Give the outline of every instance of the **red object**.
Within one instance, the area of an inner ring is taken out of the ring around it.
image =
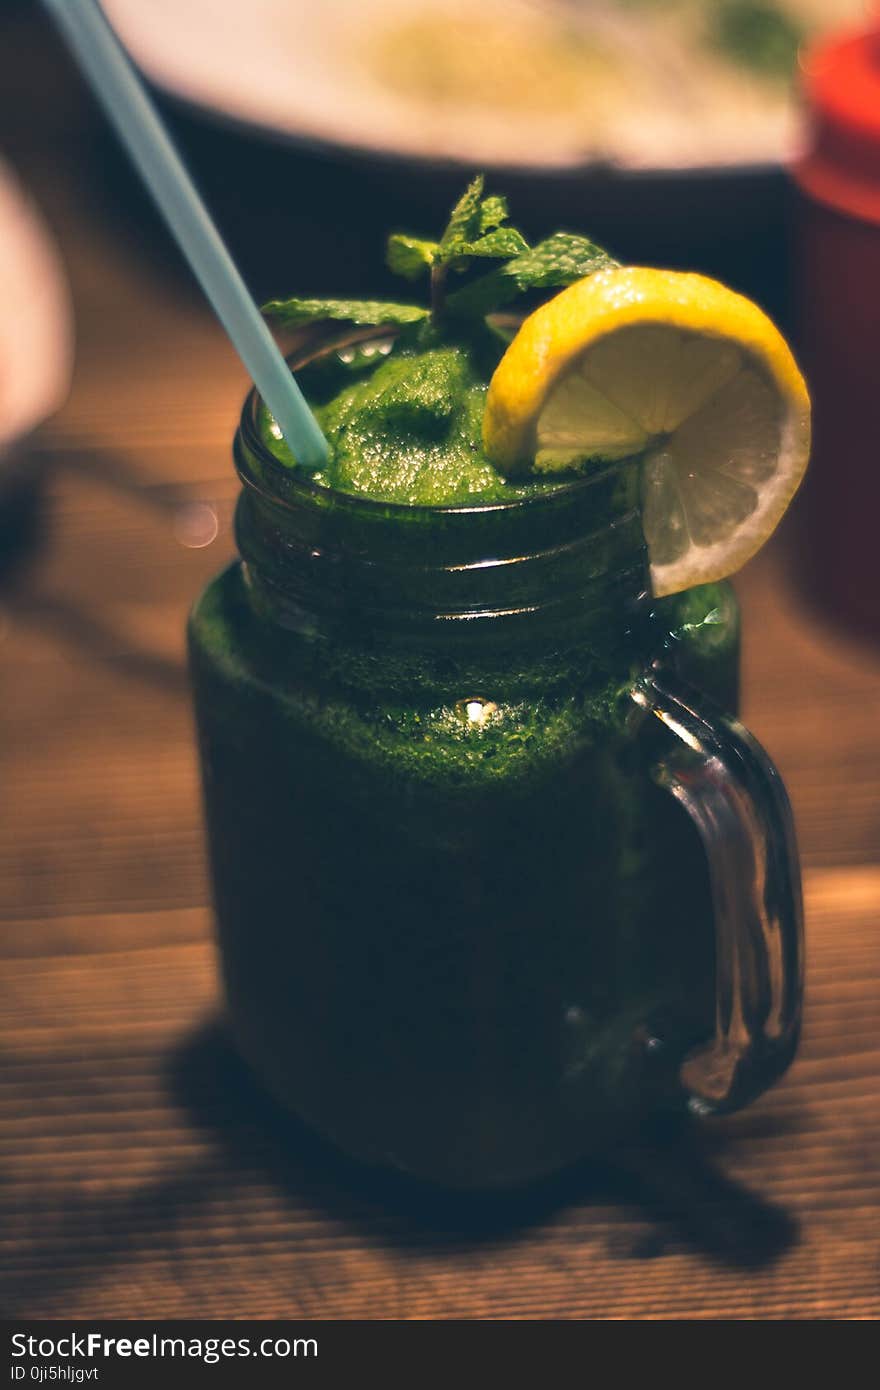
[[[811,124],[810,146],[792,171],[800,190],[797,289],[801,344],[814,407],[814,450],[804,498],[808,541],[805,554],[816,593],[837,613],[880,636],[880,398],[880,28],[820,44],[804,60],[804,84]]]

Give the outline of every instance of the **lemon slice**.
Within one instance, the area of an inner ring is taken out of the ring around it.
[[[639,455],[643,458],[643,524],[650,557],[653,589],[658,597],[728,576],[748,560],[775,529],[802,478],[810,451],[810,406],[806,386],[786,342],[770,320],[755,304],[715,281],[696,274],[632,267],[604,270],[565,289],[528,318],[512,340],[490,383],[484,417],[483,442],[488,457],[505,473],[565,471],[589,461],[609,461]]]

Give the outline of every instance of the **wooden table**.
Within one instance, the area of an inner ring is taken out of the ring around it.
[[[592,1166],[516,1205],[486,1208],[422,1202],[353,1171],[277,1116],[242,1077],[220,1026],[182,632],[191,598],[231,552],[229,521],[235,491],[228,449],[245,380],[238,362],[188,281],[88,196],[95,117],[44,31],[14,10],[5,23],[4,140],[54,221],[74,287],[79,342],[75,385],[68,404],[35,443],[32,463],[48,465],[45,542],[0,594],[0,764],[4,812],[0,826],[2,1209],[2,1309],[17,1316],[604,1319],[875,1317],[880,1309],[880,1039],[880,654],[825,627],[799,597],[784,535],[743,573],[745,718],[778,761],[795,803],[807,885],[808,989],[804,1046],[789,1076],[759,1103],[688,1142],[652,1138],[615,1168]],[[50,87],[54,104],[33,104]]]

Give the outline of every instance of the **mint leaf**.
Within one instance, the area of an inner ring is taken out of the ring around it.
[[[515,299],[517,295],[531,289],[563,287],[602,269],[619,264],[601,248],[582,236],[560,232],[510,260],[490,273],[448,296],[445,307],[449,314],[459,317],[482,317]]]
[[[480,224],[481,202],[484,183],[484,175],[478,175],[470,183],[452,211],[439,245],[439,260],[448,261],[455,258],[464,244],[476,238],[482,229]]]
[[[586,238],[577,234],[557,232],[525,253],[503,269],[511,271],[511,278],[515,278],[519,290],[564,286],[604,268],[619,265],[605,250]]]
[[[285,300],[273,300],[263,305],[262,312],[284,327],[292,327],[305,323],[324,319],[349,322],[359,325],[411,324],[428,318],[428,309],[422,306],[374,301],[289,298]]]
[[[401,234],[393,234],[387,240],[386,263],[393,272],[411,280],[417,279],[424,271],[432,266],[439,248],[437,243]]]
[[[528,244],[522,234],[512,227],[495,229],[475,241],[463,243],[458,254],[463,257],[504,258],[516,257],[529,250]]]
[[[508,217],[508,206],[506,198],[496,195],[491,195],[482,200],[480,208],[479,230],[481,234],[486,233],[500,226]]]

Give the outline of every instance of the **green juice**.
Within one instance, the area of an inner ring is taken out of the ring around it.
[[[190,647],[222,965],[231,1026],[243,1054],[279,1101],[357,1158],[455,1187],[513,1185],[538,1177],[608,1144],[649,1109],[683,1104],[678,1075],[683,1055],[713,1033],[715,969],[712,902],[705,854],[688,816],[653,779],[657,750],[650,720],[632,699],[633,684],[654,661],[729,710],[736,705],[739,618],[729,585],[706,586],[658,603],[652,599],[639,513],[640,464],[633,459],[554,482],[503,480],[481,452],[480,429],[487,374],[477,355],[455,346],[403,352],[380,338],[324,352],[297,372],[334,450],[327,472],[310,480],[295,467],[264,411],[250,402],[235,451],[244,486],[236,523],[241,559],[210,584],[191,615]]]

